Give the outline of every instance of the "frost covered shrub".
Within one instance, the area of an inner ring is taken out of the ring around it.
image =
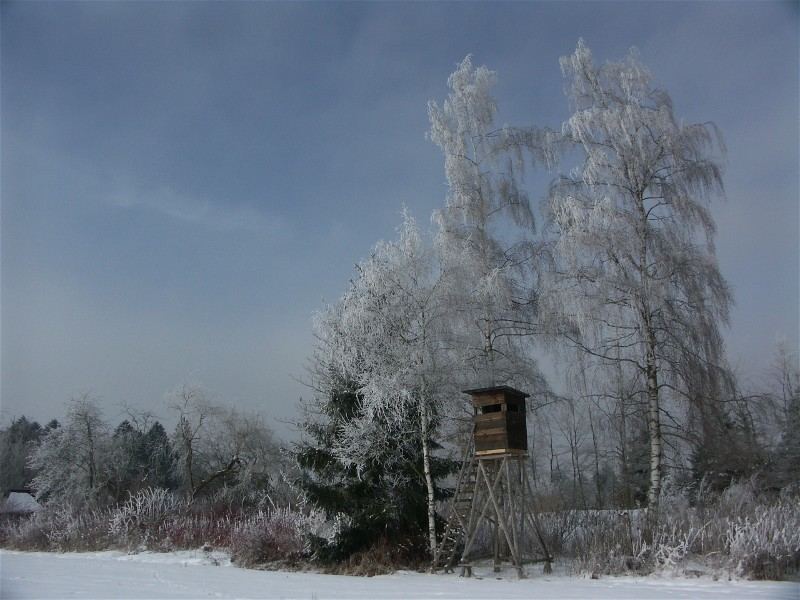
[[[344,561],[327,567],[327,572],[355,576],[364,576],[369,577],[392,573],[401,567],[408,568],[422,568],[429,567],[430,563],[425,553],[418,553],[414,562],[402,545],[398,545],[395,540],[389,540],[383,538],[369,547],[353,554]]]
[[[567,510],[555,512],[550,512],[539,514],[539,520],[541,528],[541,532],[548,550],[553,554],[569,554],[569,549],[570,539],[574,534],[578,525],[579,515],[579,511]]]
[[[749,479],[734,483],[724,490],[720,495],[716,505],[716,512],[726,517],[740,515],[753,510],[758,507],[761,501],[754,480]]]
[[[0,543],[4,547],[26,550],[67,551],[99,550],[112,548],[145,549],[159,551],[170,551],[180,549],[195,549],[207,545],[222,548],[228,547],[233,520],[227,516],[214,516],[206,514],[188,514],[182,511],[171,513],[168,509],[169,501],[164,505],[142,503],[135,500],[115,509],[88,511],[64,504],[58,505],[50,504],[31,517],[0,527]]]
[[[188,506],[182,498],[162,488],[148,488],[130,496],[127,501],[112,511],[109,524],[109,532],[120,544],[129,548],[141,548],[157,551],[169,551],[181,549],[193,549],[204,546],[224,548],[229,546],[232,531],[238,521],[246,517],[242,515],[235,515],[229,510],[211,510],[210,506]]]
[[[167,490],[160,488],[146,488],[132,495],[121,505],[111,511],[109,530],[112,536],[129,546],[143,544],[149,547],[154,540],[162,539],[159,530],[160,526],[170,517],[176,517],[185,507],[185,503]]]
[[[49,542],[46,534],[42,528],[33,523],[33,515],[13,515],[15,516],[4,515],[0,521],[0,547],[22,550],[49,550]]]
[[[578,572],[593,573],[620,573],[631,570],[642,571],[648,568],[643,557],[648,553],[645,538],[650,533],[646,524],[646,512],[642,510],[623,511],[609,510],[575,510],[556,513],[545,513],[538,516],[543,537],[550,553],[554,555],[566,556],[574,559],[574,567]],[[538,544],[532,539],[529,552],[539,553]]]
[[[111,546],[107,530],[108,512],[103,510],[83,510],[77,509],[70,505],[58,507],[53,512],[53,522],[48,535],[51,545],[59,551],[70,551],[99,550]],[[43,511],[39,511],[35,518],[39,518]]]
[[[618,574],[626,572],[650,573],[655,570],[676,571],[683,565],[686,558],[698,552],[699,548],[698,542],[705,529],[703,524],[692,518],[688,505],[679,510],[667,510],[662,504],[662,510],[655,516],[644,510],[618,511],[610,510],[598,511],[575,511],[575,525],[561,540],[562,553],[575,559],[574,566],[578,572],[597,574]]]
[[[731,486],[719,495],[700,494],[695,497],[692,506],[685,495],[666,487],[657,515],[644,510],[619,511],[609,510],[568,511],[540,514],[539,519],[545,540],[551,553],[573,559],[577,572],[597,574],[615,574],[632,571],[640,573],[659,571],[683,573],[691,561],[715,572],[727,572],[738,577],[757,578],[780,578],[800,569],[800,496],[787,494],[779,500],[759,494],[753,481],[744,481]]]
[[[30,517],[0,520],[0,546],[23,550],[80,551],[122,548],[139,550],[168,551],[209,547],[230,550],[235,561],[244,566],[251,566],[278,560],[291,561],[310,556],[310,540],[315,539],[329,542],[334,539],[341,519],[327,520],[322,512],[300,508],[277,508],[248,512],[214,511],[210,505],[189,506],[180,498],[163,489],[151,488],[133,494],[123,503],[112,509],[94,510],[81,509],[73,505],[50,503]]]
[[[277,561],[296,561],[309,553],[309,535],[319,535],[321,526],[324,522],[321,514],[314,511],[307,513],[289,508],[262,511],[235,524],[231,531],[230,546],[232,560],[243,566],[252,566]]]
[[[194,549],[205,546],[217,548],[227,548],[230,543],[230,534],[235,520],[229,515],[212,515],[200,513],[196,514],[181,514],[172,516],[164,520],[148,539],[147,548],[156,551],[168,551],[182,549]]]
[[[108,511],[81,509],[69,504],[55,504],[51,503],[29,517],[11,524],[2,534],[3,546],[24,550],[87,551],[103,549],[113,546],[108,533]]]
[[[800,569],[800,498],[780,500],[777,504],[770,506],[757,506],[752,514],[729,521],[726,539],[731,562],[736,575],[757,579],[780,579],[787,573]]]

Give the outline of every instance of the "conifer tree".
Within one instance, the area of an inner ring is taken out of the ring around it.
[[[341,461],[335,449],[341,445],[340,436],[349,422],[362,416],[362,403],[357,384],[338,373],[332,366],[317,363],[314,379],[317,392],[313,401],[304,404],[305,414],[300,424],[304,439],[295,447],[294,454],[302,472],[297,483],[307,499],[340,525],[332,544],[317,540],[316,553],[320,559],[338,561],[386,540],[405,551],[407,559],[416,559],[426,551],[427,515],[427,490],[422,477],[422,452],[416,420],[409,420],[405,435],[382,435],[382,428],[388,431],[388,424],[376,422],[373,429],[364,435],[379,435],[382,443],[372,445],[373,453],[361,464]],[[434,457],[431,467],[435,482],[447,473],[451,465]],[[442,491],[437,488],[437,498],[442,498]]]

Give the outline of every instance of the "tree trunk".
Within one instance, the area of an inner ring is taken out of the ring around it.
[[[89,483],[89,490],[94,491],[96,475],[95,443],[93,433],[92,425],[87,416],[86,424],[87,430],[88,451]]]
[[[557,458],[554,451],[553,439],[552,430],[548,424],[549,443],[550,459],[550,481],[551,483],[555,481],[556,477],[555,473],[558,472],[558,480],[560,480],[560,467],[557,463]]]
[[[622,390],[619,399],[620,416],[619,427],[620,451],[620,468],[622,476],[623,488],[623,504],[625,508],[630,508],[633,503],[629,468],[627,454],[627,429],[625,399]]]
[[[595,481],[596,498],[595,503],[596,508],[602,509],[604,503],[602,485],[600,474],[600,460],[598,442],[593,413],[591,407],[592,400],[590,399],[586,377],[586,369],[579,353],[577,357],[579,363],[582,389],[583,400],[586,404],[588,415],[594,455]]]
[[[620,360],[620,350],[617,344],[616,378],[619,413],[619,445],[620,470],[622,477],[623,493],[622,500],[624,508],[630,508],[633,504],[630,475],[627,453],[627,432],[626,395],[623,376],[622,364]]]
[[[646,349],[645,364],[647,397],[648,401],[648,426],[650,441],[650,488],[648,494],[648,505],[653,511],[657,511],[661,489],[662,469],[662,434],[660,424],[659,390],[658,383],[658,368],[656,359],[657,343],[655,332],[653,328],[649,296],[650,275],[648,271],[648,218],[644,206],[644,189],[637,194],[637,207],[639,211],[640,225],[639,235],[640,245],[639,267],[641,291],[640,302],[640,313],[642,332]]]
[[[599,450],[593,415],[590,405],[587,405],[594,455],[595,476],[596,498],[596,508],[601,509],[604,507],[603,493],[600,469]]]
[[[646,363],[648,407],[648,425],[650,441],[650,486],[648,494],[648,505],[653,511],[657,510],[661,491],[663,442],[660,424],[660,414],[658,380],[655,352],[655,337],[652,331],[648,331]]]
[[[191,436],[189,423],[182,416],[179,425],[181,439],[180,440],[184,448],[185,454],[184,458],[185,484],[189,484],[185,490],[186,496],[188,501],[193,500],[195,487],[193,473],[193,439]]]
[[[423,395],[420,406],[420,416],[422,440],[423,460],[423,465],[425,480],[427,491],[427,501],[428,523],[430,551],[431,559],[435,559],[437,546],[436,537],[435,508],[434,485],[431,471],[430,460],[429,429],[429,419],[427,403]]]

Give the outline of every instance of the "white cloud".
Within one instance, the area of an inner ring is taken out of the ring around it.
[[[278,233],[286,230],[288,224],[284,218],[275,215],[269,216],[250,206],[238,205],[226,202],[214,202],[182,194],[169,187],[162,186],[151,190],[132,190],[118,191],[110,196],[111,203],[121,208],[131,210],[145,210],[155,212],[176,220],[224,231],[245,230]]]

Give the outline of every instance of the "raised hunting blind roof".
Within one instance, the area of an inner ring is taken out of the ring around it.
[[[523,454],[527,453],[527,432],[525,410],[525,399],[530,395],[509,386],[503,385],[465,390],[463,392],[471,395],[474,409],[473,424],[473,433],[476,456]]]
[[[463,390],[463,393],[469,394],[473,396],[479,396],[501,392],[511,395],[524,397],[525,399],[531,395],[506,385],[501,385],[499,386],[495,386]]]

